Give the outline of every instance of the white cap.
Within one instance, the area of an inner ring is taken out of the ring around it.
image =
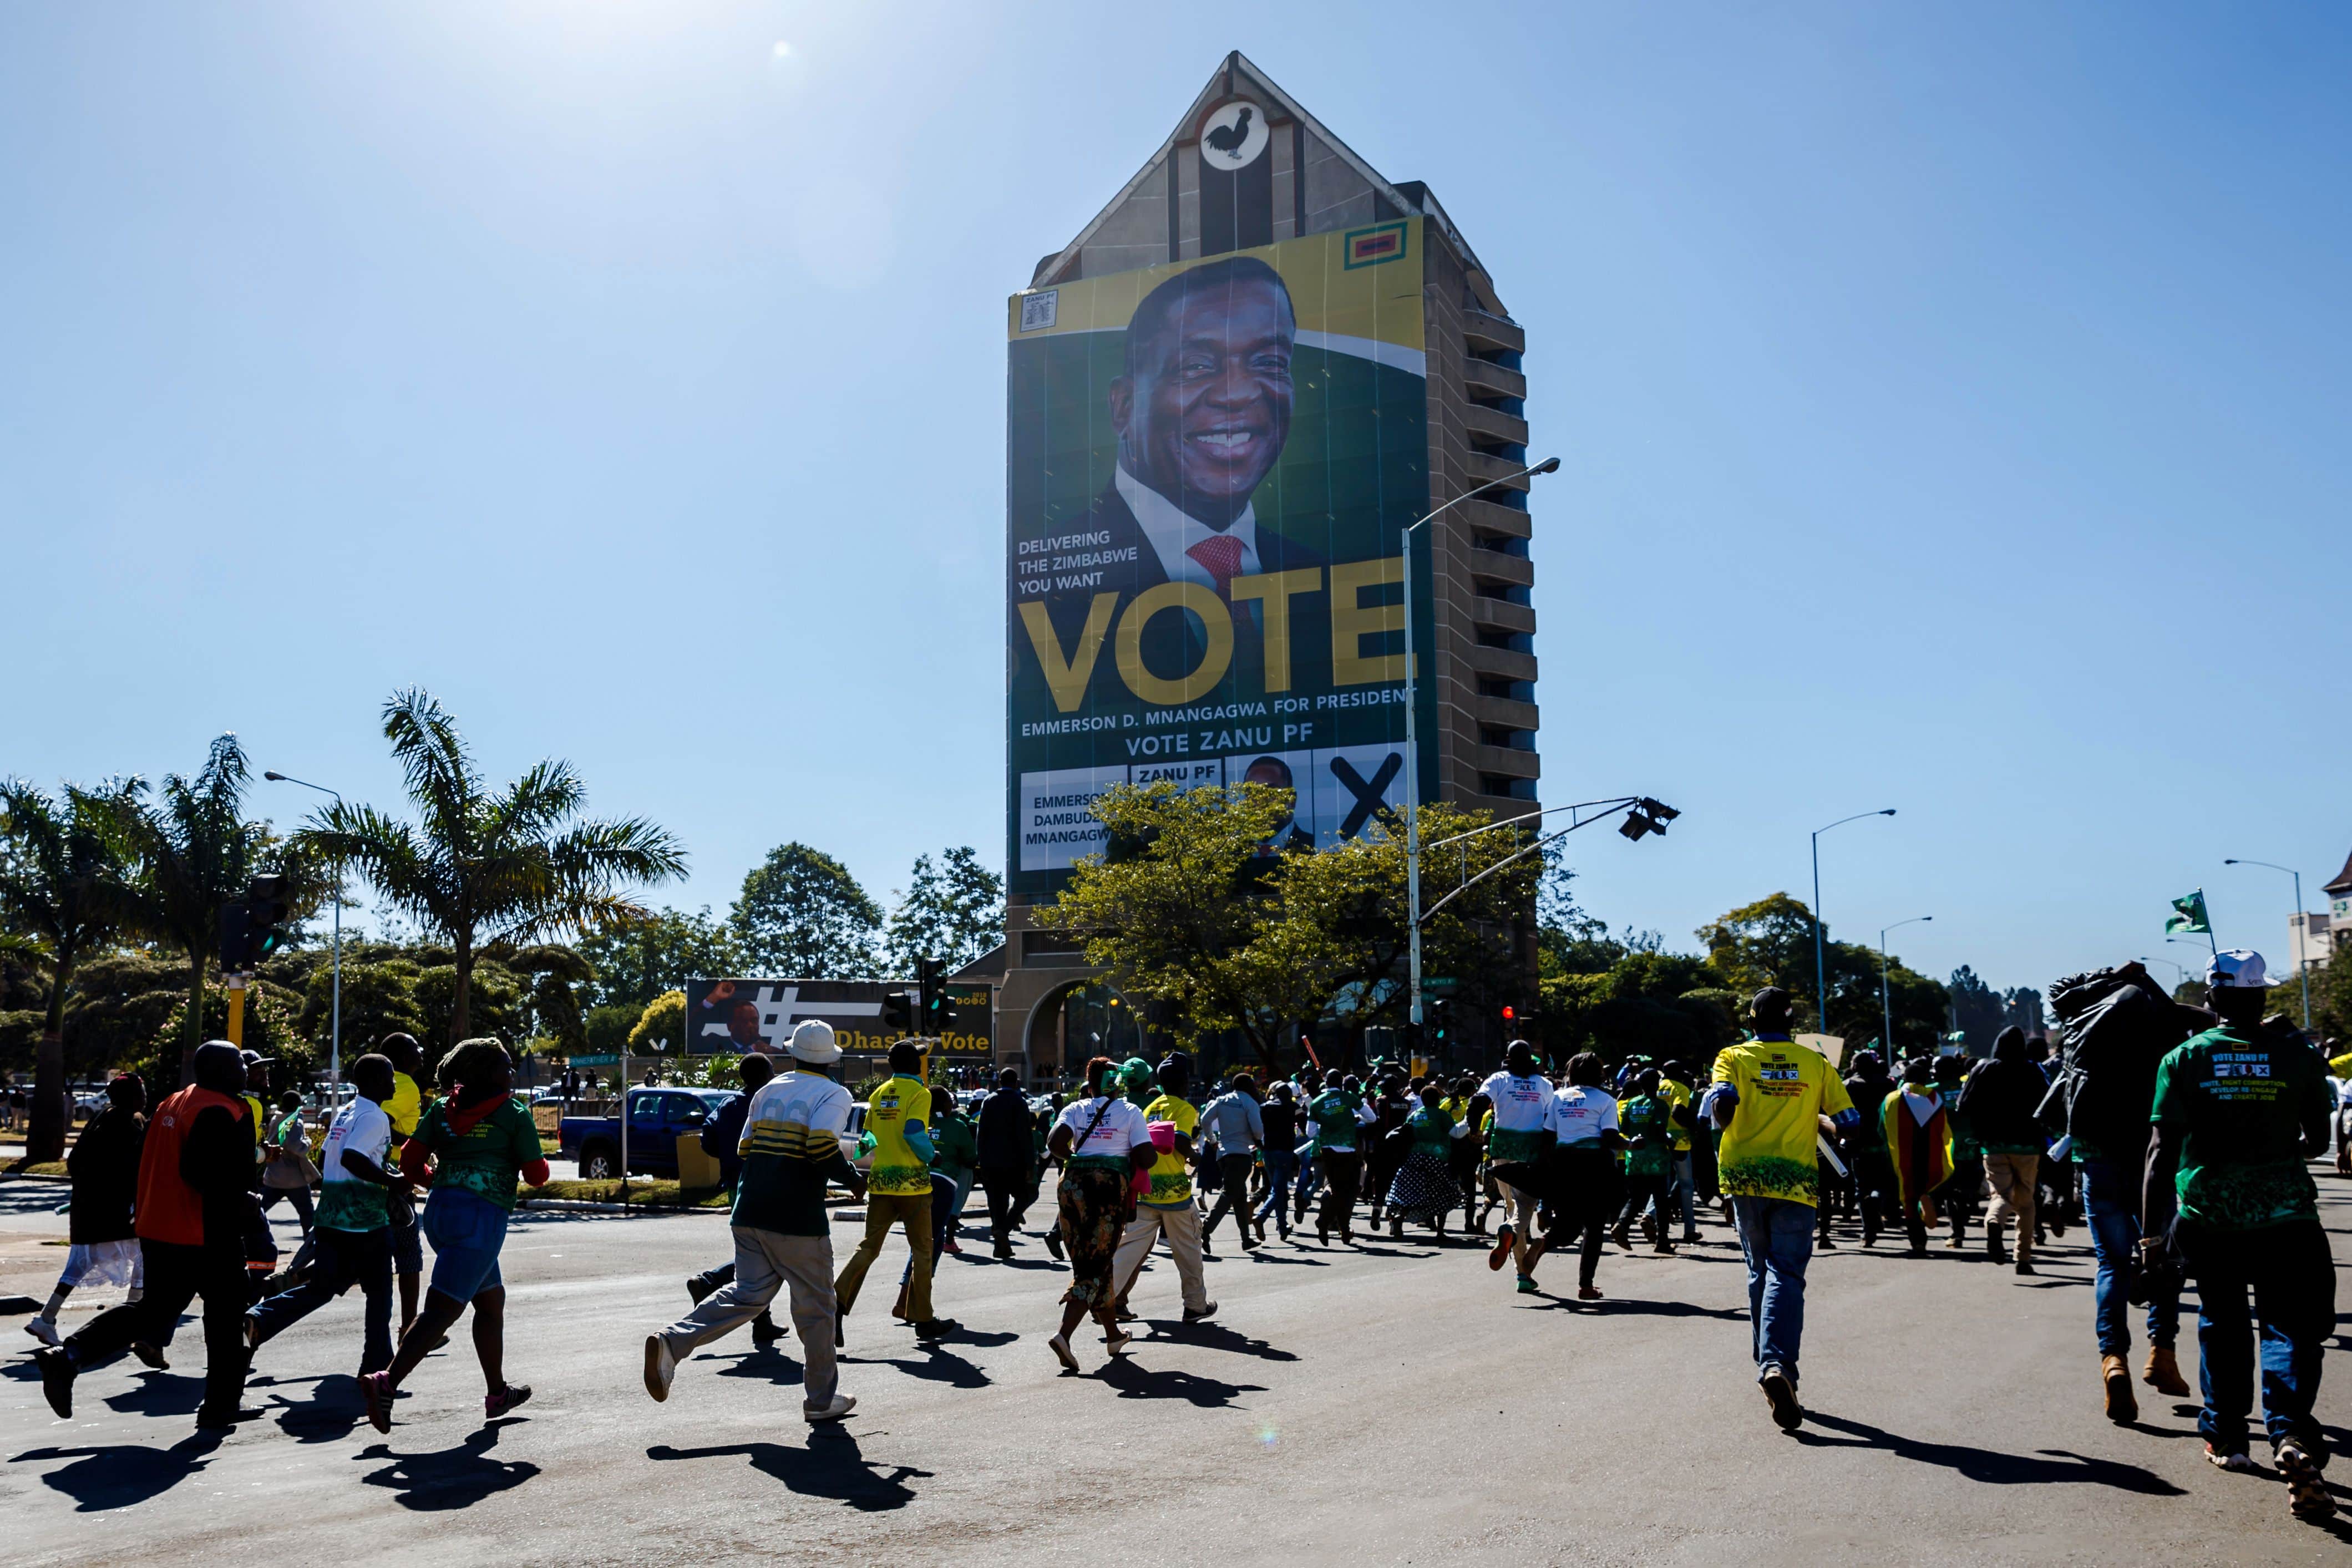
[[[2210,959],[2207,975],[2207,983],[2210,988],[2263,988],[2269,986],[2264,959],[2252,949],[2233,949],[2219,951]]]
[[[803,1020],[795,1027],[789,1042],[789,1054],[795,1060],[816,1064],[829,1064],[838,1061],[841,1054],[833,1027],[824,1020]]]

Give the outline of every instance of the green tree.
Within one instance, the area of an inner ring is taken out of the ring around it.
[[[39,1163],[62,1157],[68,1122],[63,1030],[68,1001],[79,966],[113,943],[131,911],[131,880],[135,872],[135,847],[125,827],[128,805],[140,786],[131,779],[86,789],[68,784],[56,799],[18,779],[0,784],[0,925],[20,936],[16,955],[38,962],[49,980],[44,1017],[35,1053],[35,1089],[27,1142],[27,1159]]]
[[[626,1037],[628,1051],[635,1054],[661,1054],[683,1038],[686,1008],[684,991],[672,989],[656,998],[644,1008]]]
[[[397,1031],[427,1043],[434,1038],[415,994],[420,966],[395,947],[372,946],[355,951],[347,948],[342,970],[341,1009],[346,1062],[376,1049],[383,1038]],[[331,969],[321,965],[308,974],[297,1025],[314,1040],[329,1031],[333,994]]]
[[[595,971],[582,989],[582,1002],[588,1009],[625,1005],[635,1009],[688,977],[727,977],[738,974],[741,967],[731,931],[705,906],[691,915],[667,908],[655,911],[643,920],[628,922],[596,932],[579,944],[578,950]]]
[[[474,975],[485,946],[524,946],[646,915],[624,889],[655,883],[683,874],[686,856],[669,833],[641,818],[575,821],[585,805],[586,789],[567,762],[545,760],[503,789],[489,786],[449,714],[429,694],[414,690],[395,694],[383,709],[383,732],[404,772],[405,791],[418,819],[413,826],[374,808],[338,802],[317,812],[298,841],[320,860],[355,867],[387,904],[451,946],[454,985],[448,1016],[452,1040],[472,1032]]]
[[[247,757],[233,733],[215,739],[205,765],[193,778],[167,774],[154,801],[144,799],[143,790],[125,792],[125,822],[140,861],[130,922],[135,930],[181,956],[185,962],[187,1007],[181,1010],[188,1032],[180,1044],[179,1068],[182,1082],[188,1081],[204,1019],[206,975],[219,949],[221,905],[244,895],[250,879],[263,869],[274,841],[268,824],[243,818],[243,799],[250,774]]]
[[[1988,1055],[1996,1036],[2009,1021],[2009,1009],[2002,996],[1976,976],[1971,967],[1964,964],[1951,975],[1948,987],[1951,1015],[1958,1030],[1965,1035],[1968,1051],[1975,1055]]]
[[[796,841],[778,846],[747,876],[729,918],[740,958],[755,973],[778,978],[850,978],[870,974],[875,967],[874,939],[883,922],[880,910],[840,861]]]
[[[885,950],[892,974],[913,975],[918,958],[939,959],[952,972],[985,954],[1003,940],[1004,900],[1003,878],[981,864],[975,849],[966,846],[946,849],[936,865],[929,853],[917,856],[907,893],[889,917],[885,932]]]

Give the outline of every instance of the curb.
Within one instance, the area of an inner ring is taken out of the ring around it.
[[[518,1200],[517,1208],[557,1212],[648,1216],[705,1213],[724,1216],[726,1209],[664,1205],[604,1203],[573,1199],[544,1198],[526,1198]]]

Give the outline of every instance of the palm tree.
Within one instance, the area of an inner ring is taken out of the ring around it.
[[[682,875],[686,856],[669,833],[642,819],[572,821],[585,804],[585,788],[567,762],[544,760],[502,789],[488,787],[449,713],[421,689],[395,693],[383,709],[383,731],[404,771],[405,791],[419,819],[415,826],[367,806],[336,804],[317,812],[296,843],[319,861],[354,866],[386,902],[452,947],[456,975],[453,1040],[468,1034],[470,980],[477,957],[486,948],[526,946],[649,915],[622,890]]]
[[[56,800],[20,779],[0,783],[0,921],[18,940],[11,946],[47,971],[50,982],[44,1028],[36,1052],[35,1091],[27,1144],[28,1161],[53,1161],[63,1155],[68,1121],[62,1034],[66,1004],[73,975],[81,960],[114,942],[131,911],[130,883],[137,852],[124,827],[126,804],[141,790],[134,778],[85,789],[68,784]]]
[[[189,1081],[194,1051],[201,1043],[207,962],[218,948],[220,906],[243,895],[273,841],[267,824],[241,817],[242,798],[250,775],[247,759],[233,733],[214,740],[205,768],[192,779],[168,775],[154,804],[135,797],[125,801],[125,823],[142,864],[132,888],[134,907],[129,921],[139,932],[185,956],[189,965],[187,1030],[181,1054],[181,1080]]]

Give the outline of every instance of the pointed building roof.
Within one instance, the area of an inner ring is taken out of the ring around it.
[[[2344,868],[2336,877],[2325,885],[2324,891],[2332,895],[2352,894],[2352,856],[2348,856]]]
[[[1179,148],[1192,141],[1209,110],[1235,95],[1260,99],[1281,118],[1297,120],[1396,213],[1418,214],[1429,219],[1460,256],[1477,287],[1491,299],[1494,292],[1491,278],[1429,189],[1419,182],[1392,183],[1372,167],[1237,49],[1228,54],[1185,111],[1173,131],[1139,170],[1062,250],[1040,259],[1033,276],[1033,289],[1076,277],[1082,252],[1120,209],[1151,183],[1153,176],[1168,167]]]

